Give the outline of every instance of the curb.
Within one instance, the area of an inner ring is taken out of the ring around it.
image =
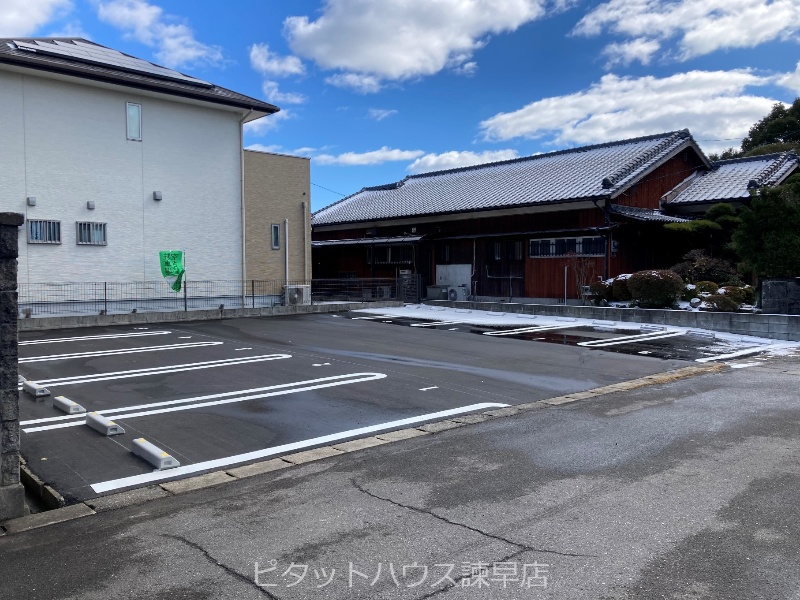
[[[723,364],[709,364],[701,366],[692,366],[597,388],[529,403],[460,416],[419,426],[377,434],[373,436],[315,448],[263,461],[145,487],[100,497],[64,507],[64,498],[32,473],[26,465],[21,465],[21,478],[31,494],[39,488],[43,503],[56,503],[55,509],[17,518],[0,524],[0,535],[17,533],[86,516],[212,487],[274,471],[363,450],[367,448],[432,434],[489,420],[504,418],[524,412],[566,405],[618,392],[667,383],[700,375],[721,372],[730,368]]]

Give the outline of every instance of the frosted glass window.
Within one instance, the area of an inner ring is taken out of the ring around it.
[[[142,137],[141,110],[141,105],[132,103],[126,103],[127,111],[127,140],[141,141]]]

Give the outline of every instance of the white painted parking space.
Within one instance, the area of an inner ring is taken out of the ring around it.
[[[239,391],[216,394],[184,399],[95,411],[98,415],[113,415],[114,419],[120,420],[188,410],[291,394],[386,378],[384,373],[352,373],[348,374]],[[33,427],[23,427],[23,432],[31,433],[84,425],[84,419],[69,416],[37,419],[20,422],[22,426],[55,421],[67,421],[58,423]]]
[[[578,343],[578,346],[598,348],[616,345],[644,342],[652,340],[661,339],[686,335],[686,331],[673,331],[669,332],[660,331],[656,332],[634,335],[623,336],[614,338],[588,341]]]
[[[143,332],[120,334],[113,334],[89,336],[79,336],[73,337],[55,338],[36,340],[20,341],[18,345],[22,346],[61,343],[91,340],[97,340],[120,339],[124,338],[163,335],[167,335],[173,333],[170,331],[153,331],[151,332]]]
[[[412,327],[434,327],[448,325],[452,325],[463,324],[463,321],[435,321],[431,322],[421,323],[416,323],[409,325]]]
[[[292,358],[287,354],[270,354],[266,355],[190,363],[170,366],[112,372],[103,374],[94,374],[36,381],[42,385],[61,386],[139,377],[157,374],[165,374],[221,367]],[[18,388],[22,390],[22,383]]]
[[[483,335],[494,336],[503,336],[516,335],[528,333],[533,333],[547,331],[551,331],[574,328],[574,325],[555,325],[551,326],[535,326],[511,329],[509,330],[493,331],[483,332]]]
[[[467,406],[431,413],[337,433],[218,459],[200,462],[164,471],[159,471],[91,484],[94,493],[103,493],[127,487],[135,486],[198,472],[226,467],[237,464],[274,456],[342,440],[391,430],[431,420],[438,420],[475,411],[493,408],[503,408],[509,405],[500,403],[480,403]]]
[[[139,347],[116,350],[93,351],[77,353],[70,353],[23,358],[18,359],[19,364],[83,358],[91,358],[105,356],[111,356],[137,353],[187,349],[222,345],[225,342],[197,342],[195,343],[185,343],[155,346]]]

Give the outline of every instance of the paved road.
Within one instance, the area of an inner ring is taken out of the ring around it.
[[[146,483],[152,468],[130,452],[131,440],[142,436],[174,456],[184,469],[203,469],[204,462],[226,460],[232,465],[243,462],[242,456],[325,437],[371,426],[390,430],[392,421],[414,418],[423,423],[429,415],[449,410],[471,411],[482,404],[519,404],[589,389],[679,367],[690,363],[639,356],[625,356],[583,348],[419,328],[399,327],[326,315],[205,322],[172,326],[97,328],[23,334],[20,371],[28,379],[47,382],[53,396],[65,395],[90,411],[102,411],[125,429],[126,435],[106,438],[82,425],[85,417],[66,418],[47,401],[35,403],[26,395],[21,396],[22,450],[33,471],[71,501],[84,500],[111,491]],[[178,470],[163,473],[163,477],[186,476]]]
[[[545,408],[364,450],[211,488],[102,513],[37,530],[0,537],[0,578],[5,598],[117,598],[376,598],[741,599],[800,599],[800,415],[800,366],[794,359],[774,359],[761,365],[605,396],[559,407]],[[487,577],[461,577],[464,565],[470,573],[488,569]],[[519,587],[523,571],[529,587]]]

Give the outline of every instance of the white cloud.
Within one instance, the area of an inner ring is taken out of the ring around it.
[[[784,87],[790,90],[799,96],[800,96],[800,63],[798,61],[795,72],[788,73],[779,78],[778,83]]]
[[[477,62],[471,61],[463,64],[454,69],[454,73],[461,75],[468,76],[468,77],[473,75],[477,72],[478,68]]]
[[[91,35],[85,32],[80,21],[75,20],[64,24],[62,26],[59,30],[54,31],[47,34],[47,37],[81,38],[91,40]]]
[[[379,78],[371,75],[351,73],[340,73],[326,78],[325,82],[341,88],[350,88],[357,92],[364,94],[379,92],[382,86]]]
[[[285,110],[280,110],[282,111],[269,115],[267,115],[256,120],[245,123],[244,128],[246,134],[254,135],[257,136],[262,135],[277,127],[284,121],[292,118],[292,112]]]
[[[717,50],[735,48],[750,48],[769,41],[791,37],[800,30],[800,3],[796,0],[611,0],[598,6],[581,19],[572,33],[588,36],[596,36],[606,31],[630,38],[646,38],[663,40],[678,37],[678,57],[683,60],[711,53]]]
[[[301,75],[305,74],[305,68],[301,60],[295,56],[280,56],[270,51],[267,44],[253,44],[250,49],[250,60],[252,68],[263,75],[274,76]]]
[[[204,44],[195,39],[194,34],[189,26],[180,22],[173,16],[164,14],[163,9],[144,0],[109,0],[98,4],[98,16],[100,20],[126,32],[127,36],[156,49],[155,58],[166,67],[174,68],[205,64],[220,64],[223,59],[221,47]]]
[[[470,151],[452,151],[439,154],[427,154],[415,160],[407,169],[413,173],[420,173],[464,167],[473,165],[514,159],[518,157],[518,151],[511,149],[506,150],[486,151],[478,153]]]
[[[245,150],[249,150],[261,152],[274,153],[282,153],[283,151],[281,145],[265,145],[256,143],[245,146]]]
[[[41,27],[69,13],[73,8],[72,0],[3,0],[2,7],[0,11],[0,37],[23,37],[32,35]]]
[[[376,121],[380,121],[393,115],[398,114],[398,111],[394,109],[382,109],[370,108],[368,111],[368,117]]]
[[[526,23],[542,17],[550,10],[562,10],[571,3],[563,0],[504,0],[500,8],[496,0],[371,0],[327,0],[321,16],[312,21],[306,16],[288,17],[284,23],[284,30],[294,53],[317,63],[322,68],[342,71],[327,81],[341,87],[352,87],[361,92],[373,92],[379,90],[381,81],[398,81],[435,74],[446,68],[473,70],[466,65],[474,52],[486,44],[489,35],[513,31]],[[361,79],[346,79],[356,75]]]
[[[288,92],[281,92],[277,83],[273,81],[264,81],[262,85],[262,90],[266,99],[270,102],[278,104],[284,103],[287,104],[303,104],[307,99],[303,94]]]
[[[653,54],[660,49],[661,44],[654,40],[643,38],[638,38],[627,42],[610,44],[604,49],[603,54],[609,58],[608,62],[606,66],[608,68],[616,64],[628,65],[635,61],[637,61],[644,65],[649,64]]]
[[[506,140],[518,137],[531,138],[549,138],[552,143],[560,146],[595,143],[680,129],[689,128],[697,140],[718,140],[701,144],[709,153],[735,145],[731,140],[744,137],[752,124],[769,112],[776,100],[744,93],[747,88],[768,85],[777,78],[759,76],[747,70],[727,71],[693,71],[659,79],[654,77],[624,78],[609,74],[586,90],[573,94],[542,99],[511,113],[500,113],[480,123],[485,139]]]
[[[246,150],[271,153],[275,153],[296,156],[307,156],[315,152],[318,149],[309,147],[302,147],[295,149],[287,149],[279,145],[266,145],[257,143],[255,144],[251,144],[245,147]]]
[[[314,157],[314,161],[322,165],[333,165],[356,166],[381,164],[386,162],[411,160],[415,159],[424,154],[422,150],[415,150],[407,151],[394,149],[384,146],[378,150],[361,153],[348,152],[334,156],[335,155],[324,154]]]

